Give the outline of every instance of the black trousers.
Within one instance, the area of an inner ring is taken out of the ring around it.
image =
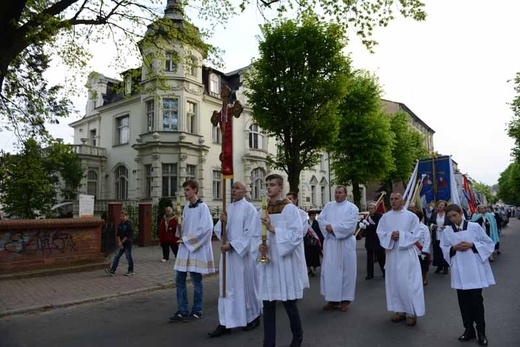
[[[461,313],[462,318],[465,329],[474,330],[474,323],[476,323],[476,328],[479,333],[485,334],[485,328],[484,309],[482,293],[482,289],[477,289],[463,290],[457,289],[457,293],[459,306]]]
[[[176,258],[177,256],[178,248],[178,244],[176,243],[165,243],[161,244],[163,255],[163,259],[169,260],[170,248],[175,256]]]
[[[276,301],[263,301],[263,312],[264,334],[264,338],[263,347],[272,347],[276,345]],[[291,331],[293,335],[293,341],[303,341],[303,332],[297,304],[297,300],[290,300],[286,301],[281,301],[289,318]]]
[[[385,250],[384,248],[380,248],[376,249],[367,249],[367,277],[373,277],[374,275],[374,256],[376,256],[382,273],[384,276],[385,272],[384,267],[385,267],[385,263],[386,259]]]

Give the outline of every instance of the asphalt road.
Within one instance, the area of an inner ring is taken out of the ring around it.
[[[185,346],[189,347],[206,346],[262,346],[262,328],[247,332],[235,329],[231,335],[210,339],[206,334],[217,326],[217,277],[205,278],[204,317],[198,322],[169,324],[166,319],[176,311],[174,289],[163,290],[43,312],[0,318],[0,346],[111,346]],[[463,331],[455,290],[450,288],[450,276],[435,274],[430,269],[429,284],[425,288],[426,316],[419,317],[417,327],[408,327],[403,323],[390,323],[391,313],[386,311],[384,281],[376,267],[376,277],[369,281],[365,281],[365,252],[359,240],[358,251],[358,273],[356,297],[348,312],[323,312],[324,299],[319,292],[319,277],[311,278],[311,288],[306,291],[299,305],[304,331],[304,346],[426,346],[431,347],[478,346],[475,340],[463,344],[456,339]],[[484,291],[484,303],[486,311],[487,335],[491,346],[520,346],[520,305],[517,294],[520,287],[520,252],[515,251],[520,248],[520,220],[511,218],[510,226],[503,231],[501,242],[502,254],[491,264],[498,284]],[[292,339],[284,309],[279,304],[277,341],[279,346],[288,346]],[[189,296],[193,292],[189,286]]]

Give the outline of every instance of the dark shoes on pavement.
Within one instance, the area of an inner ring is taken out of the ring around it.
[[[181,322],[187,322],[189,317],[189,315],[184,315],[179,312],[177,312],[172,316],[168,318],[170,319],[168,319],[170,323]]]
[[[115,275],[115,272],[110,269],[105,269],[105,271],[108,275],[113,276]]]
[[[303,337],[297,338],[293,337],[292,341],[290,345],[290,347],[299,347],[301,346],[303,341]]]
[[[406,315],[403,313],[396,313],[391,317],[391,321],[394,322],[400,322],[406,320]]]
[[[342,301],[339,308],[340,311],[345,312],[348,310],[350,303],[350,301]]]
[[[323,308],[323,310],[327,311],[331,311],[336,310],[340,308],[340,303],[336,302],[328,302]]]
[[[248,323],[246,327],[242,328],[245,331],[249,331],[254,329],[260,326],[261,322],[260,315],[259,316],[249,323]]]
[[[226,334],[230,334],[231,333],[231,329],[229,329],[224,326],[219,324],[213,332],[208,333],[209,337],[219,337]]]
[[[462,335],[457,339],[462,342],[466,342],[476,338],[476,335],[475,330],[466,329]]]
[[[481,346],[488,346],[488,340],[485,334],[480,332],[476,335],[478,335],[478,344]]]

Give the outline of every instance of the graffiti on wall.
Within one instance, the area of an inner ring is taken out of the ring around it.
[[[39,231],[24,232],[22,231],[4,232],[0,239],[0,251],[5,251],[11,253],[34,253],[41,254],[57,252],[67,253],[68,252],[75,252],[75,247],[76,243],[89,239],[93,236],[88,233],[70,233],[59,230],[52,230],[47,229]]]

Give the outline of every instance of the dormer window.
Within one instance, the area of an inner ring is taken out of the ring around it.
[[[197,77],[198,64],[198,60],[196,57],[192,56],[190,58],[190,62],[189,67],[190,75],[194,77]]]
[[[165,56],[165,71],[168,72],[175,72],[176,68],[176,65],[173,59],[174,57],[173,53],[171,52],[167,52]]]
[[[125,95],[131,95],[132,89],[132,81],[131,76],[127,76],[125,80]]]
[[[214,97],[219,98],[221,90],[220,89],[221,85],[219,76],[213,73],[209,75],[211,76],[210,77],[209,94]]]

